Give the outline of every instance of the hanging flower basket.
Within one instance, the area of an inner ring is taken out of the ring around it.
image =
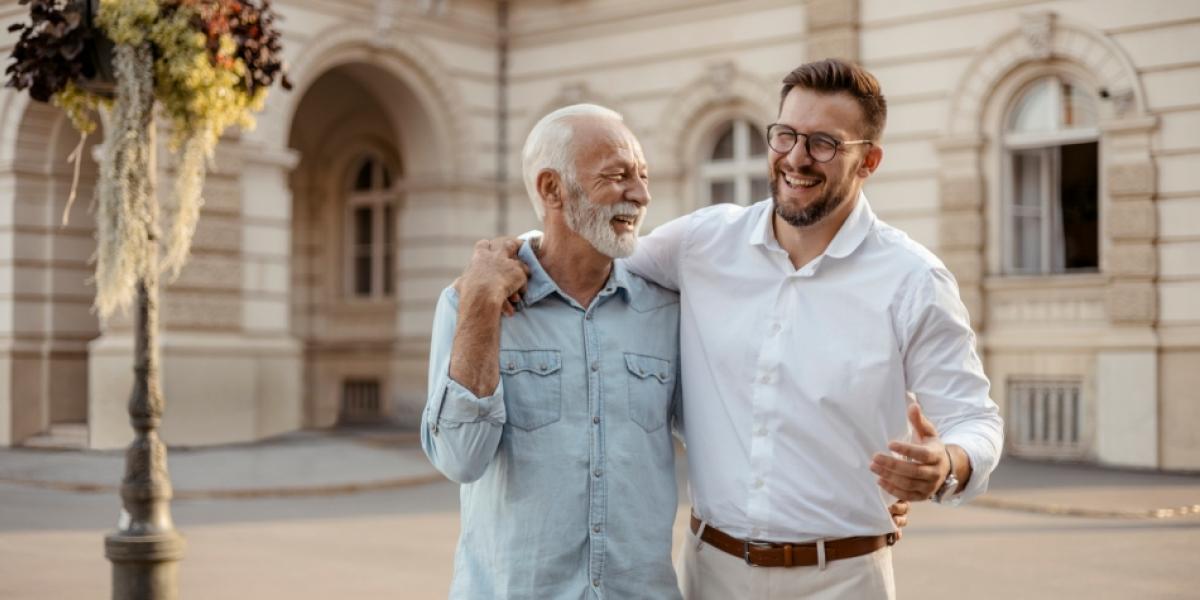
[[[207,167],[222,133],[231,126],[253,127],[253,114],[263,107],[268,89],[277,79],[285,89],[291,89],[282,59],[280,36],[269,0],[19,0],[29,7],[30,21],[9,27],[21,33],[6,72],[8,86],[28,91],[35,100],[52,102],[66,111],[75,127],[85,136],[97,127],[93,117],[99,110],[107,114],[106,155],[98,187],[97,307],[103,317],[129,302],[141,260],[126,242],[137,235],[136,228],[157,227],[157,223],[138,225],[137,196],[136,173],[148,170],[149,150],[127,144],[156,102],[171,125],[171,146],[176,152],[176,173],[170,204],[172,220],[164,240],[163,268],[176,277],[186,260],[202,203],[201,194]],[[139,93],[152,93],[146,101],[139,100]],[[74,158],[77,170],[80,159],[78,148]]]

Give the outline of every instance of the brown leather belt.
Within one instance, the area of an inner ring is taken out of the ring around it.
[[[791,544],[763,542],[739,539],[729,535],[710,525],[706,525],[700,536],[702,541],[726,553],[743,559],[751,566],[774,567],[813,566],[819,564],[817,543]],[[890,533],[885,535],[844,538],[824,541],[825,561],[831,561],[855,557],[872,553],[886,546],[894,545],[896,541],[896,533]],[[694,534],[699,531],[701,522],[694,513],[691,517],[691,530]]]

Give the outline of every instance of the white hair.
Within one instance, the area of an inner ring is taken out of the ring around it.
[[[623,122],[622,115],[610,109],[594,104],[583,103],[560,108],[543,117],[530,131],[522,150],[522,171],[527,192],[539,221],[544,220],[544,208],[537,186],[538,174],[547,169],[557,171],[566,186],[575,184],[573,137],[574,129],[570,121],[573,117],[588,116],[608,118]]]

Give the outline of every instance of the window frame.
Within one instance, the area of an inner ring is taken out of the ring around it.
[[[340,188],[343,195],[343,239],[342,250],[343,258],[342,297],[353,302],[380,302],[392,300],[396,294],[396,236],[399,199],[397,169],[377,151],[360,151],[343,179]],[[357,236],[356,211],[362,208],[369,208],[371,222],[370,279],[369,292],[361,295],[357,288],[357,261],[360,256],[360,246]],[[369,190],[356,190],[355,185],[359,172],[368,160],[373,164]],[[390,173],[390,187],[384,187],[384,169]],[[391,240],[387,239],[388,219],[390,223]],[[389,267],[387,259],[390,255],[390,274],[385,272]]]
[[[1085,269],[1068,269],[1064,267],[1066,245],[1061,233],[1061,148],[1072,144],[1096,143],[1098,167],[1104,164],[1103,160],[1100,128],[1096,125],[1045,132],[1009,132],[1011,121],[1022,100],[1037,86],[1048,80],[1068,83],[1082,90],[1090,89],[1075,78],[1063,73],[1047,73],[1028,81],[1014,93],[1003,112],[999,134],[1001,198],[1000,223],[1000,267],[1002,275],[1008,277],[1037,277],[1093,274],[1099,271],[1103,244],[1097,240],[1097,267]],[[1036,152],[1040,155],[1040,171],[1041,205],[1038,264],[1036,270],[1018,267],[1015,220],[1016,216],[1018,187],[1015,182],[1017,154]],[[1100,210],[1103,192],[1099,170],[1097,176],[1097,210]],[[1054,98],[1058,109],[1064,100],[1057,92]],[[1098,218],[1097,227],[1102,225]]]
[[[711,186],[715,183],[732,182],[734,186],[734,204],[745,206],[763,199],[752,197],[753,179],[766,179],[769,194],[769,177],[766,172],[768,154],[765,136],[761,138],[763,149],[762,155],[750,155],[751,135],[762,135],[757,131],[766,128],[745,116],[733,116],[722,120],[712,129],[712,133],[701,146],[697,170],[699,206],[713,206]],[[729,159],[713,159],[712,156],[718,143],[731,125],[733,129],[733,156]]]

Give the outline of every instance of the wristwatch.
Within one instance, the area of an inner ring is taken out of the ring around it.
[[[950,467],[948,475],[942,484],[930,499],[937,503],[941,504],[946,499],[953,496],[958,487],[959,483],[955,474],[952,457],[947,447],[946,451],[947,459]]]

